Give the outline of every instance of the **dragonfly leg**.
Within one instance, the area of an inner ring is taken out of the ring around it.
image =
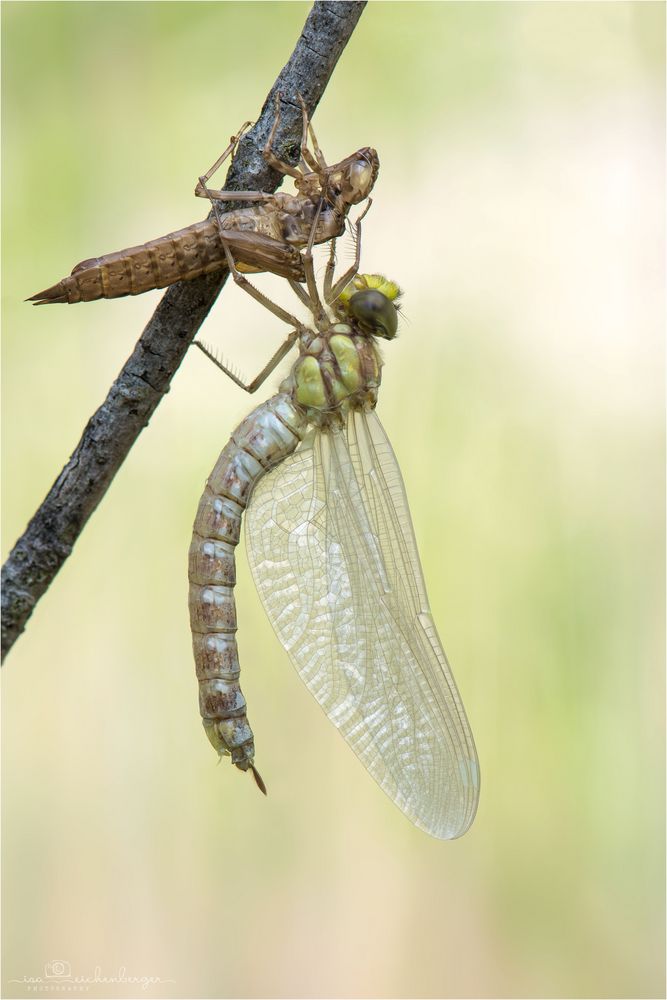
[[[312,133],[307,109],[302,95],[298,92],[297,97],[301,106],[302,114],[301,165],[321,176],[327,165],[322,155],[316,140],[313,135],[315,154],[311,153],[308,147],[308,141],[309,129]]]
[[[324,282],[324,291],[326,304],[332,304],[348,283],[359,272],[361,247],[361,223],[371,206],[373,200],[368,197],[366,207],[356,221],[355,226],[355,241],[356,245],[354,262],[348,270],[332,285],[335,257],[332,261],[333,247],[327,266]]]
[[[326,321],[326,314],[320,299],[315,276],[313,256],[312,250],[318,221],[324,204],[324,199],[320,198],[311,228],[308,242],[303,252],[302,256],[309,298],[309,307],[312,311],[316,324],[322,321]]]
[[[250,281],[238,270],[229,245],[225,237],[225,232],[220,224],[221,218],[217,217],[220,229],[220,237],[224,250],[230,272],[235,283],[276,316],[293,327],[300,327],[299,320],[274,302],[252,285]],[[214,210],[218,205],[214,203]]]
[[[302,134],[300,146],[301,156],[299,166],[302,171],[313,170],[313,160],[307,145],[308,141],[308,116],[306,107],[300,94],[296,94],[302,106]]]
[[[332,285],[336,262],[336,240],[334,237],[330,243],[330,249],[329,256],[326,267],[323,285],[324,296],[326,304],[330,304],[333,300],[331,293]]]
[[[245,383],[229,368],[220,361],[205,345],[198,341],[193,342],[200,350],[238,386],[251,394],[258,389],[293,347],[299,336],[299,329],[295,329],[289,333],[287,338],[256,377],[250,383]]]
[[[205,188],[206,183],[217,171],[225,160],[232,154],[232,157],[241,138],[246,131],[253,123],[247,120],[241,127],[238,133],[230,138],[229,145],[213,165],[203,176],[199,178],[199,183],[194,191],[196,195],[202,197],[206,196],[200,188],[202,181]]]
[[[194,193],[197,197],[206,198],[210,200],[227,201],[269,202],[273,199],[273,195],[266,192],[250,191],[240,191],[212,189],[205,186],[206,178],[204,174],[200,179]]]
[[[310,169],[319,174],[323,171],[327,171],[327,165],[318,143],[309,118],[305,102],[300,92],[297,96],[302,109],[303,126],[302,149],[302,155]],[[314,155],[308,150],[307,141],[308,133],[312,142]]]
[[[273,152],[273,144],[278,126],[281,118],[280,103],[280,93],[276,93],[275,104],[275,116],[273,124],[263,151],[264,158],[268,165],[282,173],[297,179],[302,178],[302,173],[296,168],[279,159]]]
[[[301,284],[293,279],[287,278],[288,281],[291,287],[305,307],[310,310],[311,306],[311,301],[307,293],[303,288]]]

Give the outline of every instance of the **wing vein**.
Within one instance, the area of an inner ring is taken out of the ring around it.
[[[256,585],[275,631],[310,691],[381,787],[416,824],[436,837],[459,837],[474,819],[479,787],[476,751],[460,698],[431,616],[403,483],[393,451],[375,413],[352,413],[343,431],[316,435],[260,481],[251,499],[246,520],[247,551]]]

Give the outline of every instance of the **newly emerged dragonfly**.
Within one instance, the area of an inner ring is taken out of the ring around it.
[[[69,303],[134,295],[226,268],[234,260],[236,281],[239,274],[267,271],[300,282],[306,281],[301,251],[343,235],[350,207],[368,199],[380,169],[376,151],[368,146],[330,166],[326,163],[313,131],[303,99],[298,95],[302,110],[301,160],[295,168],[276,157],[273,146],[280,119],[280,97],[277,93],[275,119],[262,154],[269,165],[294,181],[297,193],[217,190],[208,188],[208,181],[234,152],[249,123],[245,123],[210,170],[200,177],[194,194],[212,201],[215,216],[143,244],[80,262],[65,279],[29,298],[34,304]],[[218,202],[247,202],[247,206],[221,213]],[[309,135],[314,149],[308,149]]]
[[[375,338],[392,339],[397,332],[399,287],[381,276],[357,274],[354,268],[333,285],[333,247],[324,279],[324,301],[308,297],[314,325],[307,327],[291,316],[295,329],[258,377],[247,386],[222,364],[216,362],[239,385],[253,392],[295,344],[300,355],[278,393],[257,408],[236,428],[213,469],[198,508],[189,558],[190,614],[204,728],[213,747],[243,771],[252,770],[261,789],[266,790],[254,766],[254,741],[240,687],[234,594],[236,545],[246,510],[246,546],[254,580],[270,621],[302,679],[378,784],[416,825],[436,837],[448,839],[463,835],[474,819],[479,793],[478,757],[463,706],[431,616],[402,478],[394,453],[375,412],[382,364]]]

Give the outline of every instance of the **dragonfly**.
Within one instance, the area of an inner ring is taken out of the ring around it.
[[[244,124],[212,167],[198,181],[194,195],[208,199],[213,204],[213,217],[143,244],[79,262],[67,277],[27,299],[35,305],[86,301],[134,295],[224,269],[233,260],[232,274],[239,285],[245,283],[244,274],[267,271],[301,283],[307,279],[301,252],[312,253],[312,247],[343,235],[350,207],[368,199],[379,172],[379,156],[372,147],[364,147],[337,163],[328,165],[318,144],[303,98],[297,94],[302,113],[301,158],[296,168],[280,159],[274,151],[274,142],[281,118],[281,94],[277,94],[274,121],[263,151],[264,160],[278,172],[293,179],[297,193],[217,190],[207,184],[227,159],[234,156],[241,138],[251,123]],[[222,212],[220,202],[248,204]]]
[[[294,346],[299,355],[277,394],[255,408],[234,431],[210,475],[196,515],[189,555],[189,607],[203,726],[214,749],[242,771],[251,771],[261,791],[267,791],[256,767],[254,739],[241,689],[235,599],[235,555],[244,514],[246,549],[254,581],[271,624],[305,684],[380,787],[416,826],[439,839],[460,837],[474,820],[479,794],[479,768],[472,732],[431,614],[402,477],[392,448],[375,411],[383,365],[377,342],[393,340],[397,332],[400,303],[399,286],[380,275],[359,273],[359,238],[354,265],[334,283],[334,243],[325,272],[323,294],[315,298],[295,282],[290,282],[311,312],[309,325],[290,315],[291,330],[283,344],[253,382],[245,383],[200,343],[196,343],[239,387],[253,393]]]

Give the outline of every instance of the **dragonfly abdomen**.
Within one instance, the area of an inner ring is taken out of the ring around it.
[[[143,244],[79,262],[69,275],[53,286],[34,295],[29,300],[37,304],[72,303],[139,294],[224,269],[226,260],[218,226],[214,220],[208,219]],[[299,281],[304,281],[303,265],[297,249],[259,232],[225,230],[225,237],[241,271],[268,271]]]
[[[247,717],[245,700],[239,684],[240,669],[236,639],[237,622],[234,594],[235,580],[235,549],[239,540],[242,516],[254,487],[260,478],[294,451],[305,432],[306,422],[303,412],[294,405],[287,394],[281,393],[258,407],[240,424],[223,450],[209,478],[196,515],[189,555],[189,609],[200,698],[200,711],[208,739],[219,754],[231,756],[232,762],[242,770],[254,769],[254,739]]]
[[[55,285],[31,297],[38,304],[62,302],[71,303],[139,294],[152,289],[165,287],[175,281],[190,278],[224,266],[224,254],[221,247],[216,224],[208,219],[204,221],[146,243],[83,261],[76,265],[70,274]]]

